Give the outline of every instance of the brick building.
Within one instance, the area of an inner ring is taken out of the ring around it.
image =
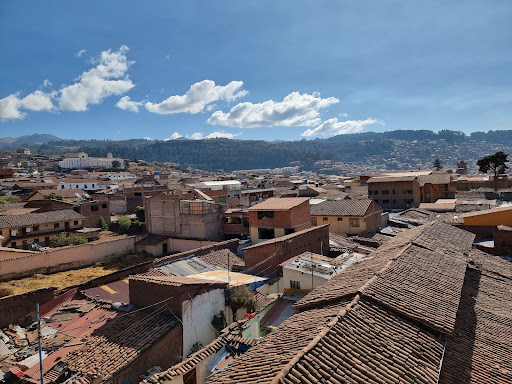
[[[372,199],[362,199],[360,200],[345,200],[327,201],[310,206],[311,220],[313,226],[326,224],[330,224],[330,230],[332,233],[354,235],[375,232],[381,225],[381,208]]]
[[[329,225],[323,225],[321,226],[309,228],[244,248],[243,250],[245,257],[246,268],[250,268],[253,273],[263,273],[267,275],[271,274],[279,269],[279,264],[291,258],[307,251],[319,254],[327,254],[329,250]]]
[[[249,215],[250,237],[253,244],[286,235],[309,228],[311,225],[309,202],[309,198],[271,198],[249,208]]]
[[[98,227],[98,221],[100,217],[104,218],[107,225],[111,225],[110,201],[84,201],[76,205],[74,209],[79,213],[85,217],[84,224],[85,227],[95,228]]]
[[[418,207],[421,202],[421,190],[419,180],[417,176],[411,175],[412,176],[382,177],[371,177],[366,183],[368,187],[368,197],[374,201],[385,210],[400,209],[407,209],[415,207]]]
[[[419,182],[421,190],[421,203],[433,203],[440,199],[451,199],[455,198],[455,194],[457,187],[457,183],[451,181],[451,175],[446,173],[439,174],[435,174],[419,176]]]

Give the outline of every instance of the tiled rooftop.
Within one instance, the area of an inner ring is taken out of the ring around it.
[[[368,210],[373,200],[367,199],[362,199],[358,200],[348,200],[326,201],[318,204],[310,205],[310,214],[313,216],[364,216]]]
[[[249,211],[268,210],[288,210],[297,206],[309,200],[309,198],[301,198],[298,197],[294,198],[270,198],[260,203],[253,206],[248,209]]]
[[[0,216],[0,228],[13,228],[51,223],[85,219],[85,217],[71,209],[67,209],[65,210],[60,210],[38,213],[28,213],[17,215],[6,215]]]

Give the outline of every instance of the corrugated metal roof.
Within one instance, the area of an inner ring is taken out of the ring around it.
[[[157,269],[166,273],[167,274],[177,276],[188,276],[205,272],[218,270],[222,268],[204,262],[197,257],[193,256],[186,259],[179,260],[170,262],[156,267]]]

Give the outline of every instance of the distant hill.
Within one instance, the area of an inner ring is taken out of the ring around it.
[[[34,133],[36,134],[22,136],[14,138],[12,137],[6,137],[0,138],[0,146],[26,146],[42,144],[55,141],[59,141],[63,139],[56,136],[49,134],[42,134]]]
[[[172,162],[210,171],[220,169],[227,171],[238,169],[275,168],[300,163],[305,170],[316,169],[316,160],[331,160],[349,165],[341,167],[340,173],[350,172],[352,165],[365,168],[376,167],[389,170],[431,168],[433,159],[439,158],[445,167],[455,167],[458,161],[462,160],[467,162],[470,169],[476,172],[476,160],[499,150],[512,154],[512,130],[465,133],[457,131],[443,130],[436,132],[425,130],[402,130],[382,132],[368,132],[341,135],[328,138],[303,139],[296,141],[274,141],[229,139],[223,138],[199,140],[190,140],[186,139],[165,141],[140,139],[116,140],[68,140],[49,135],[34,135],[13,139],[4,137],[4,145],[30,147],[33,153],[61,154],[71,152],[85,152],[92,156],[106,156],[109,151],[121,158],[163,162]],[[31,142],[43,142],[42,144],[27,144]]]

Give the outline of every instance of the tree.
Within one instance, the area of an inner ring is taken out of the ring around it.
[[[238,309],[242,308],[246,308],[254,305],[255,301],[254,295],[250,289],[247,286],[243,285],[235,288],[229,302],[229,305],[232,310],[233,314],[233,321],[236,321],[236,313]]]
[[[477,161],[477,166],[479,166],[479,171],[484,173],[488,173],[491,169],[494,174],[494,179],[495,189],[497,192],[497,180],[500,173],[504,173],[508,167],[505,163],[509,162],[508,155],[502,151],[499,151],[494,154],[486,156],[481,159]]]
[[[436,158],[433,163],[433,168],[438,171],[443,168],[443,167],[439,158]]]
[[[125,233],[129,230],[131,225],[131,221],[130,217],[126,216],[120,216],[117,222],[117,227],[119,232],[121,233]]]
[[[53,192],[52,193],[45,195],[44,194],[44,199],[49,200],[63,200],[63,196],[60,195]]]
[[[135,214],[137,217],[138,221],[143,222],[145,222],[145,208],[141,206],[137,206],[135,210]]]
[[[100,218],[98,220],[97,226],[103,230],[104,231],[108,230],[109,229],[107,224],[103,216],[100,216]]]
[[[80,236],[73,233],[71,234],[67,234],[66,232],[62,232],[52,237],[51,236],[50,242],[52,247],[56,247],[70,245],[76,245],[85,244],[89,241],[84,236]]]
[[[112,163],[112,167],[115,169],[119,168],[121,165],[121,164],[118,160],[114,160]]]

